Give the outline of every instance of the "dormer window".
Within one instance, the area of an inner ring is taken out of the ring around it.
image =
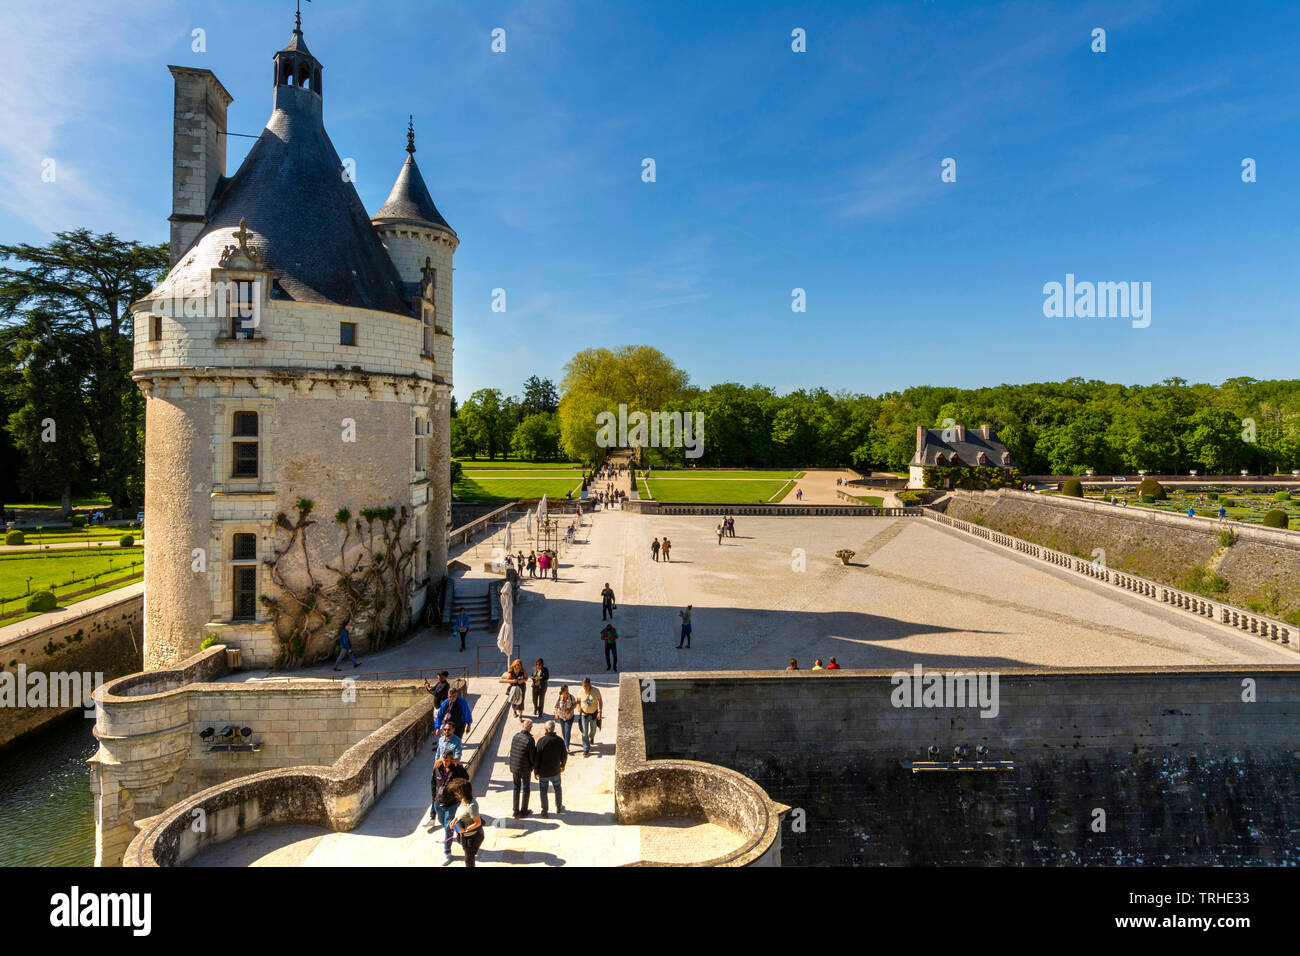
[[[255,283],[250,280],[235,280],[230,283],[231,294],[228,303],[230,326],[230,335],[232,339],[242,338],[246,340],[254,338],[256,314],[255,309]]]

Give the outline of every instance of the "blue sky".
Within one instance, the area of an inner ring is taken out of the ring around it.
[[[559,379],[563,363],[578,347],[646,343],[663,349],[701,385],[730,381],[880,392],[917,384],[975,386],[1076,377],[1145,384],[1171,376],[1215,383],[1232,376],[1297,377],[1297,251],[1300,247],[1300,3],[939,3],[482,2],[304,2],[304,37],[324,66],[325,123],[341,156],[355,158],[359,193],[372,213],[382,203],[402,162],[407,113],[415,113],[420,163],[438,206],[461,236],[454,285],[457,395],[488,385],[516,393],[529,373]],[[233,95],[230,130],[256,134],[271,113],[270,56],[290,38],[293,2],[0,1],[0,239],[42,243],[52,230],[80,226],[153,242],[168,237],[172,63],[211,68]],[[1135,330],[1126,319],[1043,318],[1043,285],[1069,273],[1081,280],[1151,282],[1151,327]],[[229,170],[235,169],[252,140],[231,139]],[[1258,182],[1241,182],[1242,158],[1257,160]],[[939,181],[944,158],[957,160],[957,182]],[[57,160],[57,182],[41,182],[41,161]],[[1091,52],[1093,28],[1106,28],[1106,53]],[[506,29],[506,53],[490,51],[493,28]],[[806,289],[807,312],[791,312],[793,288]],[[491,312],[492,289],[506,289],[506,313]],[[806,30],[807,53],[791,51],[792,29]],[[641,182],[644,157],[655,158],[657,182]],[[205,29],[207,53],[191,52],[193,29]]]

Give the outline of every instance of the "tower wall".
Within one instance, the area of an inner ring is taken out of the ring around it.
[[[411,609],[415,615],[423,608],[431,529],[430,448],[435,391],[421,350],[422,326],[410,316],[304,303],[276,303],[264,312],[259,328],[266,338],[249,342],[214,341],[218,319],[164,317],[162,341],[136,340],[134,377],[147,396],[145,665],[151,669],[171,666],[196,652],[209,633],[243,651],[245,665],[270,666],[279,651],[272,614],[260,598],[284,598],[265,562],[287,547],[291,535],[276,519],[281,513],[294,522],[300,498],[313,501],[306,553],[317,580],[332,585],[337,578],[325,565],[352,567],[364,548],[355,528],[341,557],[344,531],[334,517],[344,507],[356,518],[366,508],[406,507],[410,516],[401,540],[408,551],[420,537],[420,550],[413,562]],[[251,477],[235,477],[235,413],[257,413],[258,474]],[[257,603],[252,619],[235,619],[235,566],[255,567]],[[301,540],[277,566],[292,588],[307,587]],[[255,558],[236,560],[234,534],[254,534],[257,544]],[[357,346],[339,345],[339,322],[357,323]],[[372,620],[354,621],[354,645],[366,649]],[[321,653],[341,622],[333,622],[307,654]],[[445,567],[445,540],[434,554],[434,568]],[[147,329],[153,314],[141,303],[136,312]],[[196,551],[204,557],[196,571]]]
[[[445,572],[447,557],[446,531],[450,518],[451,493],[450,478],[450,407],[453,355],[453,257],[459,241],[441,230],[401,224],[375,224],[376,231],[404,282],[411,288],[419,288],[426,261],[436,270],[435,303],[435,332],[431,339],[431,372],[438,382],[429,409],[430,434],[428,444],[429,506],[426,512],[429,530],[441,529],[443,533],[429,535],[432,576],[437,581]]]

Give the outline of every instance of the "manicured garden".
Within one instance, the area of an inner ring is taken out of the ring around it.
[[[1220,490],[1206,489],[1188,490],[1166,486],[1164,499],[1149,500],[1150,496],[1141,496],[1133,489],[1099,492],[1087,491],[1083,496],[1089,499],[1110,502],[1113,496],[1116,502],[1125,501],[1129,507],[1143,507],[1185,515],[1190,507],[1197,516],[1217,518],[1221,506],[1227,519],[1253,524],[1262,524],[1270,511],[1280,511],[1287,516],[1289,528],[1300,529],[1300,493],[1239,491],[1228,486]]]
[[[143,551],[138,547],[124,548],[106,545],[88,550],[63,551],[42,549],[38,551],[9,552],[0,554],[0,618],[0,625],[13,623],[31,615],[24,610],[29,596],[43,590],[52,591],[61,607],[65,598],[78,600],[132,583],[142,575]]]

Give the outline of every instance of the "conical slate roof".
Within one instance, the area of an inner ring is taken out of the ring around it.
[[[271,298],[340,305],[409,315],[409,307],[399,274],[387,254],[352,183],[345,178],[344,167],[322,124],[320,96],[300,87],[279,86],[276,90],[275,108],[265,128],[233,178],[215,196],[206,227],[159,286],[153,296],[185,296],[206,293],[210,278],[241,219],[246,219],[250,234],[249,247],[261,252],[273,278]]]
[[[436,227],[455,235],[454,231],[438,211],[412,153],[408,151],[408,156],[386,201],[373,218],[373,222],[405,222]]]

